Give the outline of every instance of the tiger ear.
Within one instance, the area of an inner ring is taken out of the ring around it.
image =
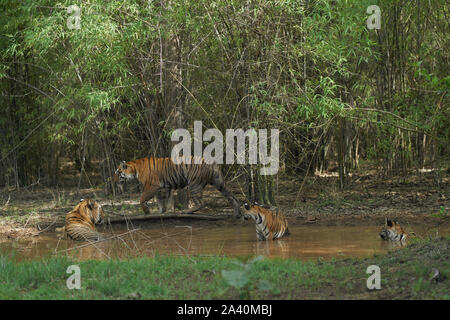
[[[80,199],[79,203],[80,201],[80,203],[84,201],[86,199],[81,198],[83,199]]]
[[[123,169],[127,169],[127,167],[126,160],[125,162],[123,159],[122,164]]]
[[[246,202],[244,204],[245,209],[248,210],[250,209],[250,205]]]
[[[94,204],[92,200],[89,200],[87,204],[87,207],[91,210],[93,210],[93,204]]]
[[[388,219],[386,221],[387,226],[392,227],[393,225],[392,221]]]

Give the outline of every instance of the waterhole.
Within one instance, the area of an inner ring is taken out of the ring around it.
[[[141,229],[130,232],[126,229],[115,229],[113,234],[119,234],[128,233],[119,239],[92,244],[85,242],[75,242],[67,239],[56,233],[50,233],[26,240],[5,241],[0,243],[0,254],[7,254],[13,253],[18,260],[29,259],[37,259],[54,255],[68,255],[81,260],[92,259],[129,258],[162,254],[193,256],[256,256],[260,255],[272,258],[296,258],[304,260],[321,258],[326,259],[352,257],[367,257],[376,254],[382,254],[395,247],[391,243],[381,240],[379,236],[380,226],[290,226],[290,235],[275,241],[256,241],[255,225],[217,226],[198,227],[180,224],[158,228]],[[431,235],[450,235],[450,227],[444,227],[429,229],[423,226],[418,226],[408,229],[420,237]]]

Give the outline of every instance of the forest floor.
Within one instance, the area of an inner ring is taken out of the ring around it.
[[[406,176],[396,176],[388,178],[380,177],[369,171],[364,174],[352,174],[344,190],[339,190],[337,183],[337,174],[333,173],[303,177],[277,177],[274,182],[274,195],[278,208],[286,214],[291,225],[315,224],[324,226],[347,225],[384,225],[384,217],[396,219],[403,224],[425,224],[431,227],[450,222],[448,213],[450,206],[450,173],[446,169],[442,174],[442,184],[437,186],[434,172],[413,172]],[[0,190],[0,238],[7,239],[30,237],[63,225],[65,216],[82,198],[93,198],[101,203],[107,216],[115,220],[124,215],[128,217],[143,216],[139,202],[140,194],[138,184],[129,184],[126,192],[117,196],[105,195],[102,187],[82,188],[66,187],[53,189],[37,186],[26,187],[19,190]],[[179,219],[189,219],[198,225],[219,224],[230,224],[243,223],[232,217],[232,208],[225,198],[211,186],[206,186],[203,195],[205,207],[196,213],[179,217]],[[240,200],[245,200],[242,184],[234,183],[230,185],[234,193]],[[157,206],[151,199],[150,204],[152,215],[158,215]],[[223,219],[212,221],[199,219],[204,215]]]
[[[233,279],[226,279],[222,271],[236,270],[236,258],[190,256],[186,257],[159,255],[128,260],[80,261],[81,268],[89,273],[83,290],[67,290],[65,286],[66,268],[70,261],[53,258],[42,264],[39,260],[17,262],[6,256],[0,256],[0,281],[4,284],[0,289],[0,297],[16,299],[26,298],[109,299],[336,299],[450,299],[448,292],[450,279],[449,250],[450,237],[416,239],[405,248],[367,258],[351,258],[328,261],[304,261],[297,259],[266,259],[253,263],[244,287],[235,287]],[[417,172],[404,176],[385,178],[369,173],[351,176],[345,189],[338,190],[336,174],[308,176],[304,178],[280,177],[274,180],[274,191],[277,207],[287,215],[290,225],[355,226],[383,226],[385,217],[396,218],[404,226],[425,225],[431,228],[449,224],[450,192],[450,173],[442,170],[442,184],[437,187],[434,172]],[[128,191],[115,197],[105,194],[101,187],[83,188],[65,187],[57,189],[45,188],[37,185],[19,190],[0,190],[0,240],[29,238],[63,225],[65,216],[82,198],[94,198],[102,204],[106,215],[112,219],[123,219],[123,215],[141,219],[142,213],[139,204],[140,193],[136,185],[127,185]],[[233,218],[233,209],[218,191],[209,186],[204,193],[205,208],[192,215],[175,216],[171,214],[162,215],[174,223],[184,220],[195,226],[205,227],[209,225],[233,225],[245,222]],[[366,270],[369,265],[378,265],[381,269],[381,290],[368,290],[366,286],[367,275]],[[230,186],[240,200],[244,200],[243,189],[237,182]],[[149,228],[161,226],[153,218],[143,223]],[[154,202],[151,216],[161,218]],[[28,270],[41,270],[39,277]],[[103,277],[110,272],[121,277]],[[128,270],[138,270],[131,274]]]

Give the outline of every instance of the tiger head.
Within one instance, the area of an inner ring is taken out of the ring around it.
[[[255,202],[252,204],[245,202],[244,205],[245,210],[243,214],[244,220],[252,219],[256,221],[258,224],[261,220],[263,218],[261,217],[261,213],[264,209],[264,208],[260,206],[257,202]]]
[[[379,235],[384,240],[399,241],[403,241],[408,237],[408,233],[405,231],[403,229],[397,221],[395,221],[385,218],[385,225],[383,229],[381,231]]]
[[[245,220],[248,220],[250,218],[254,220],[256,224],[256,234],[258,240],[274,240],[282,237],[289,234],[288,223],[284,214],[279,211],[275,212],[262,206],[255,202],[252,204],[244,203],[245,209],[243,215]]]
[[[101,224],[104,218],[104,212],[100,204],[94,200],[90,199],[81,199],[80,202],[75,210],[78,209],[79,214],[84,218],[89,221],[90,221],[94,224]]]
[[[114,177],[114,181],[116,184],[120,184],[127,180],[133,179],[137,177],[137,172],[135,166],[130,162],[122,161],[119,166],[115,172]]]

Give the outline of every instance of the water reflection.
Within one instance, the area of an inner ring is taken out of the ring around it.
[[[0,243],[0,252],[3,254],[14,251],[19,259],[30,259],[44,257],[56,254],[69,255],[81,260],[89,259],[128,258],[144,256],[152,256],[158,253],[178,255],[210,255],[243,256],[262,255],[268,257],[314,259],[319,257],[326,259],[345,257],[365,257],[386,252],[394,247],[390,242],[381,240],[378,235],[380,226],[338,226],[332,227],[310,226],[290,226],[290,235],[275,241],[257,241],[254,226],[250,225],[243,226],[220,226],[202,227],[178,226],[144,229],[129,233],[118,240],[102,242],[91,245],[83,242],[75,242],[63,238],[59,238],[57,234],[42,235],[31,240],[13,241],[7,241]],[[439,234],[444,235],[450,234],[450,227],[439,229]],[[120,234],[128,230],[114,229],[114,234]],[[416,227],[415,233],[420,235],[420,231]],[[423,228],[422,234],[426,233]]]

